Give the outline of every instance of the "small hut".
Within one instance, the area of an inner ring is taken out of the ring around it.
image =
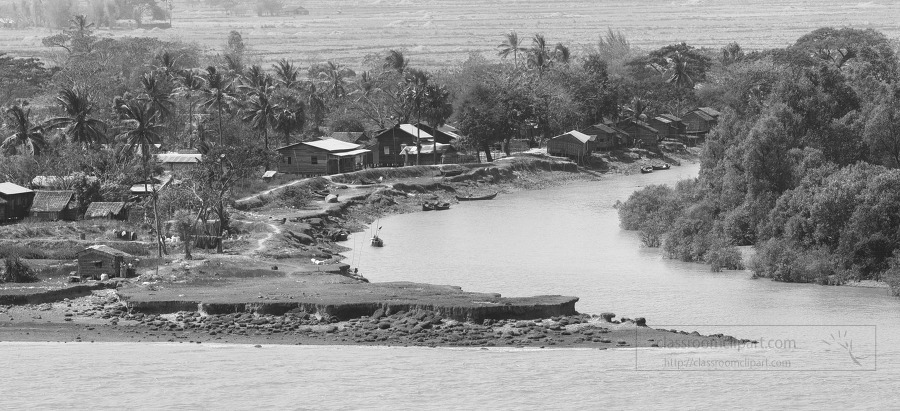
[[[564,134],[553,137],[547,142],[547,152],[549,155],[569,157],[580,161],[584,156],[589,155],[595,148],[596,136],[589,135],[573,130]]]
[[[34,195],[34,191],[10,182],[0,183],[0,221],[20,219],[24,218],[28,216],[28,210],[32,203]]]
[[[105,245],[93,245],[77,253],[78,269],[78,275],[82,278],[89,277],[95,279],[100,279],[102,274],[107,274],[110,278],[119,277],[126,277],[134,274],[134,267],[137,263],[137,259],[133,256],[127,253]]]
[[[88,206],[83,219],[98,219],[121,220],[127,220],[127,211],[125,202],[93,202]]]
[[[40,190],[35,192],[34,198],[30,210],[30,217],[43,221],[72,220],[76,218],[76,211],[73,203],[74,191],[66,190],[53,191],[49,190]]]

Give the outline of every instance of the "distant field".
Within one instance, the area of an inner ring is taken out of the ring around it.
[[[900,1],[886,0],[860,2],[841,0],[675,0],[580,0],[504,0],[482,1],[443,0],[358,0],[308,1],[302,4],[311,12],[305,16],[260,18],[248,11],[227,16],[223,11],[188,5],[185,0],[176,0],[173,30],[114,30],[110,36],[148,36],[197,42],[212,51],[221,49],[229,30],[239,30],[250,47],[251,56],[265,65],[284,57],[306,64],[331,59],[358,69],[363,56],[390,48],[404,48],[413,65],[438,68],[463,60],[472,52],[493,52],[506,31],[515,30],[526,39],[536,32],[544,33],[550,42],[564,42],[575,50],[594,41],[608,27],[625,32],[635,46],[655,47],[681,40],[699,46],[720,47],[734,40],[749,49],[787,45],[801,35],[821,26],[847,26],[878,29],[893,39],[900,36]],[[0,50],[19,55],[48,56],[48,51],[41,44],[41,38],[52,33],[48,30],[22,30],[0,29]]]

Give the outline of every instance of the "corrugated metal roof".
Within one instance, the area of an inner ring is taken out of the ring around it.
[[[28,193],[34,192],[29,189],[10,182],[5,182],[0,184],[0,194],[8,195],[12,195]]]
[[[703,111],[698,109],[691,113],[706,121],[714,121],[715,117],[712,116]]]
[[[162,163],[195,163],[199,162],[202,158],[202,154],[194,154],[172,153],[162,153],[156,155],[157,160]]]
[[[126,206],[124,202],[93,202],[88,207],[85,213],[85,218],[100,218],[121,213],[122,209]]]
[[[561,138],[567,136],[571,136],[575,138],[583,143],[587,143],[589,141],[595,140],[597,136],[593,136],[585,134],[576,130],[571,131],[563,134],[552,138],[553,139]]]
[[[717,117],[721,115],[722,115],[722,113],[713,108],[709,107],[701,107],[697,109],[697,110],[701,111],[713,117]]]
[[[58,191],[46,191],[40,190],[35,192],[35,194],[31,208],[31,212],[59,212],[65,209],[71,201],[75,191],[62,190]]]
[[[680,122],[683,120],[682,119],[678,117],[671,114],[662,114],[658,117],[662,117],[674,122]]]
[[[419,137],[421,139],[431,139],[434,137],[424,130],[422,130],[415,126],[411,124],[402,124],[398,127],[402,130],[413,136]]]
[[[605,133],[614,134],[616,133],[616,130],[609,126],[605,124],[600,123],[592,126],[591,127],[591,128],[599,130]]]
[[[263,178],[273,178],[277,173],[277,171],[275,170],[268,170],[270,171],[265,171],[262,177]]]
[[[355,156],[356,155],[367,153],[371,152],[371,150],[365,149],[356,149],[358,150],[353,150],[348,152],[334,153],[332,155],[339,157]]]
[[[116,256],[129,257],[133,257],[133,256],[120,250],[104,245],[94,245],[86,248],[77,254],[80,254],[87,251],[97,251]]]
[[[358,144],[349,143],[331,138],[320,140],[300,143],[321,149],[329,151],[338,151],[353,150],[358,148],[361,146]]]
[[[654,116],[654,120],[664,123],[668,124],[673,122],[672,120],[665,117],[659,116],[655,117]]]

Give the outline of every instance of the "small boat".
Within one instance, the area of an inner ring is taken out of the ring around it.
[[[653,167],[649,166],[642,166],[640,169],[641,173],[652,173],[653,171]]]
[[[384,243],[382,239],[380,238],[378,234],[381,228],[380,225],[375,231],[375,232],[371,240],[371,246],[376,247],[383,247]]]
[[[428,202],[426,202],[422,204],[422,211],[432,211],[436,209],[435,204]]]
[[[653,165],[652,168],[654,170],[666,170],[670,169],[670,164],[666,163],[665,164],[659,165]]]
[[[470,201],[487,200],[491,200],[495,198],[498,194],[499,193],[495,193],[493,194],[476,197],[468,197],[456,196],[457,200],[460,201]]]
[[[446,210],[450,208],[450,204],[448,203],[435,203],[434,205],[433,203],[434,210]]]

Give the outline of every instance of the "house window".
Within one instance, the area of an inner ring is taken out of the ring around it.
[[[390,146],[384,146],[384,154],[386,155],[390,155]]]
[[[291,164],[292,162],[292,161],[291,157],[287,157],[286,160],[287,160],[287,164]]]
[[[318,160],[317,156],[312,156],[311,159],[311,164],[318,164]]]

